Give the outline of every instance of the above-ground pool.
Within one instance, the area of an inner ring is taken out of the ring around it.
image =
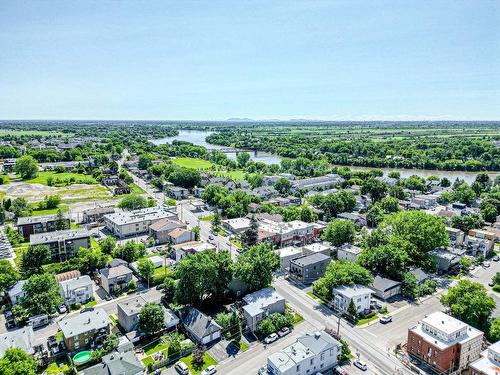
[[[91,359],[92,356],[92,352],[90,351],[82,351],[78,353],[73,357],[73,363],[74,361],[75,365],[79,365],[84,363]]]

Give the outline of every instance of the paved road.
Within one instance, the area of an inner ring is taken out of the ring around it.
[[[359,353],[359,357],[368,364],[369,372],[364,373],[387,375],[395,373],[395,369],[401,369],[402,373],[406,375],[413,374],[409,370],[403,367],[398,359],[388,353],[388,349],[384,344],[377,341],[374,336],[367,334],[362,330],[353,327],[342,319],[340,325],[340,334],[350,345],[353,355]],[[338,323],[338,319],[330,309],[319,303],[297,287],[291,284],[286,280],[279,278],[274,284],[277,292],[283,296],[291,307],[304,317],[307,322],[311,324],[317,329],[322,329],[326,327],[332,328],[336,328]]]

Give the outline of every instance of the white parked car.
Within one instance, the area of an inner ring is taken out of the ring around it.
[[[483,263],[483,267],[488,268],[489,268],[491,264],[489,263],[491,262],[486,261]]]
[[[277,340],[278,339],[278,335],[275,333],[273,333],[269,335],[264,339],[264,342],[267,344],[269,344]]]
[[[202,373],[202,375],[211,375],[216,374],[217,371],[215,366],[213,365],[209,365]]]
[[[390,315],[386,315],[381,317],[380,316],[379,322],[383,324],[388,324],[386,323],[392,322],[392,317]]]
[[[365,371],[367,370],[367,366],[366,363],[365,363],[358,359],[353,362],[353,365],[357,367],[363,371]]]

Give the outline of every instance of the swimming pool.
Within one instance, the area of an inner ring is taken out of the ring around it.
[[[82,351],[78,353],[73,357],[73,362],[77,365],[83,364],[84,363],[91,359],[92,355],[92,352],[90,351]]]

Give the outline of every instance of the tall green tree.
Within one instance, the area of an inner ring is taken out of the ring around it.
[[[489,319],[496,306],[494,299],[488,295],[484,286],[478,283],[467,280],[460,280],[456,285],[449,288],[447,293],[441,297],[442,304],[450,308],[451,314],[458,319],[481,330],[487,329],[489,324]]]
[[[281,195],[286,195],[290,194],[290,191],[292,187],[292,184],[288,179],[284,178],[280,178],[275,182],[274,187]]]
[[[358,262],[363,266],[376,274],[380,274],[391,279],[401,280],[409,260],[408,254],[397,244],[393,243],[389,243],[377,247],[365,249],[358,257]]]
[[[165,327],[164,318],[164,312],[162,308],[159,304],[152,302],[147,302],[142,308],[139,314],[138,325],[141,331],[147,334],[152,334],[161,331]]]
[[[251,247],[238,257],[235,267],[235,277],[243,281],[249,288],[252,291],[258,290],[268,286],[271,284],[273,272],[277,271],[280,265],[279,256],[273,251],[271,246],[267,244],[262,243]]]
[[[250,220],[250,226],[247,230],[242,233],[242,242],[247,246],[253,246],[257,244],[258,240],[258,223],[253,214]]]
[[[383,182],[372,177],[364,181],[361,187],[361,193],[369,195],[373,204],[383,198],[386,194],[388,189],[387,185]]]
[[[13,285],[20,279],[20,275],[8,260],[2,259],[0,261],[0,293],[4,293],[7,289]]]
[[[31,315],[43,314],[51,314],[55,312],[57,307],[63,303],[60,293],[59,286],[53,275],[48,273],[41,274],[36,274],[29,277],[23,287],[26,297],[22,304],[30,311]]]
[[[117,242],[115,237],[111,236],[106,236],[103,240],[99,242],[99,245],[103,253],[108,255],[112,254],[113,250],[115,249],[116,245]]]
[[[119,208],[122,208],[128,210],[133,210],[140,209],[148,207],[148,203],[146,199],[142,196],[138,194],[128,194],[122,199],[118,205]]]
[[[48,246],[44,245],[36,245],[34,246],[29,246],[25,253],[22,255],[21,264],[21,269],[24,274],[28,275],[32,273],[37,273],[42,271],[42,265],[48,263],[51,258],[51,252]]]
[[[367,269],[356,263],[337,261],[333,261],[328,266],[324,275],[314,283],[313,287],[316,293],[327,299],[332,299],[332,288],[343,285],[350,285],[355,284],[368,285],[374,280],[371,274]]]
[[[339,246],[345,243],[353,243],[356,232],[355,224],[350,221],[341,219],[336,219],[330,222],[323,235],[323,239],[330,242],[335,246]]]
[[[148,259],[140,259],[138,263],[138,273],[140,277],[147,281],[149,287],[151,279],[152,279],[154,272],[156,268],[154,264]]]
[[[25,155],[17,159],[14,167],[14,171],[19,174],[22,179],[30,179],[35,178],[38,174],[38,164],[33,157],[29,155]]]
[[[36,375],[38,366],[36,362],[31,355],[19,348],[11,348],[6,350],[4,356],[0,360],[0,373],[3,375]]]

